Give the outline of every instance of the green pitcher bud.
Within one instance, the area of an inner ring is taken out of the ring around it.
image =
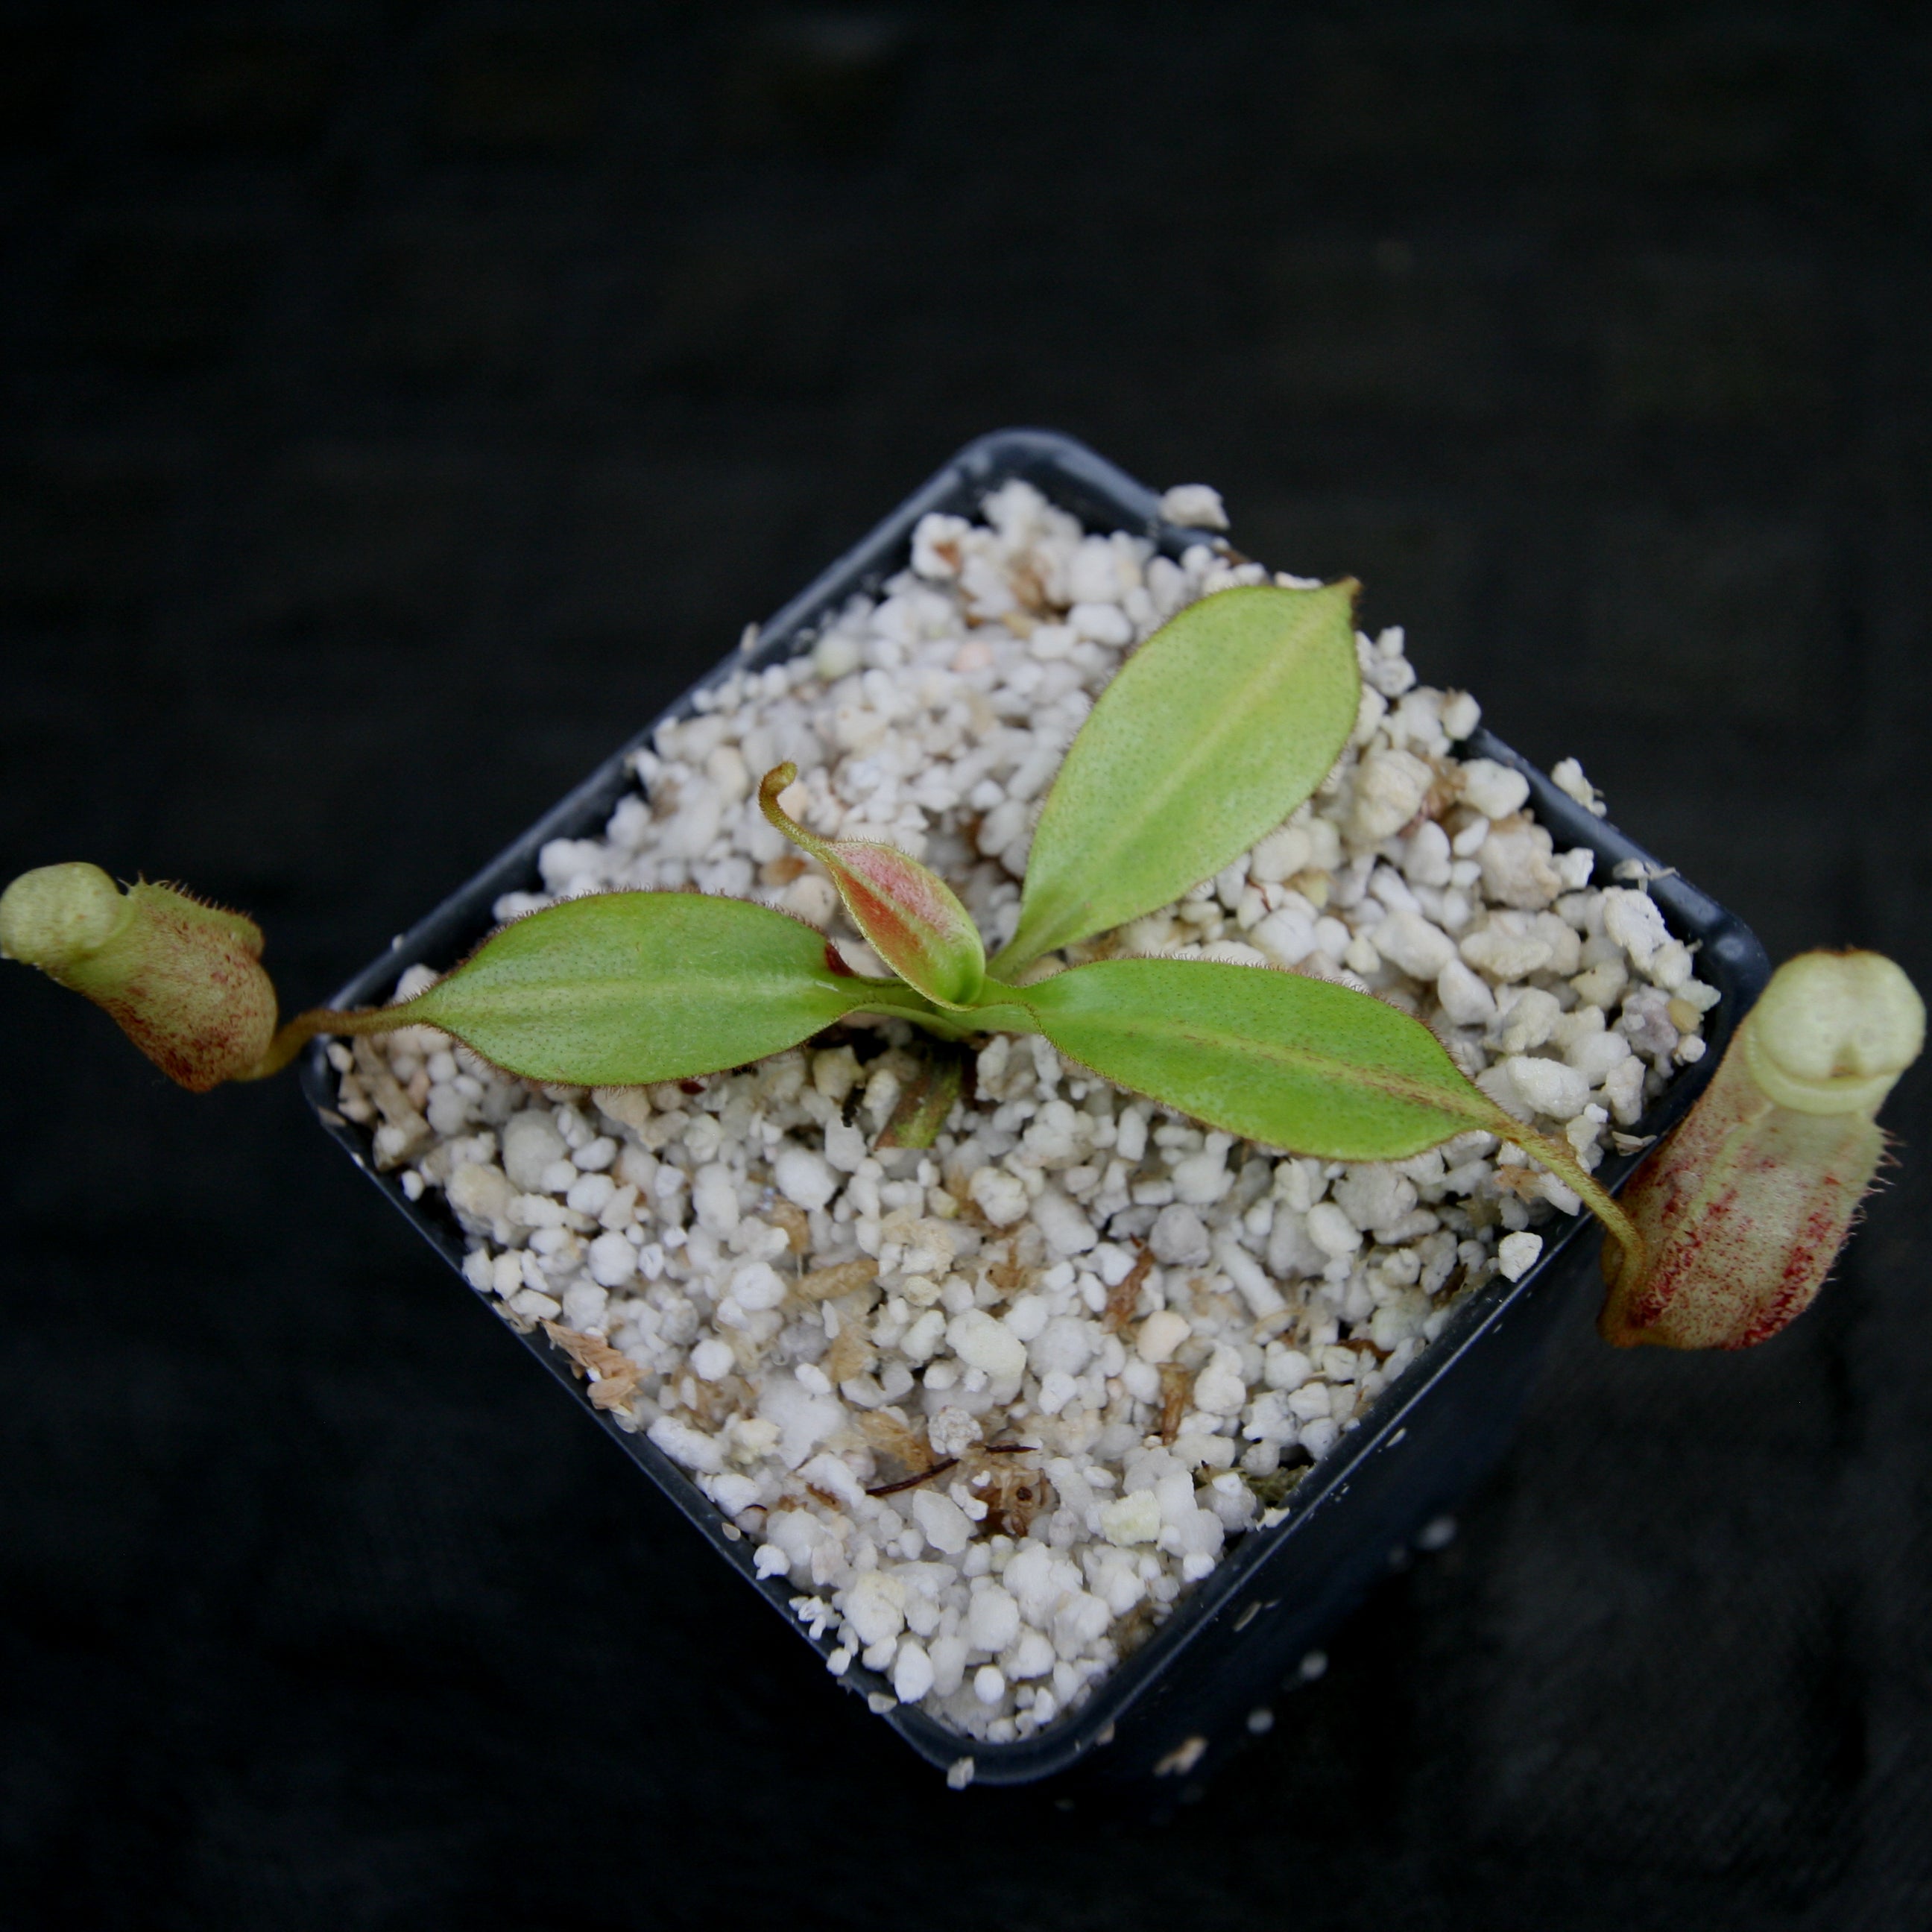
[[[138,883],[124,894],[106,873],[89,863],[71,862],[38,868],[15,880],[0,897],[0,955],[36,967],[106,1010],[142,1052],[181,1085],[197,1093],[256,1070],[274,1034],[278,1002],[272,982],[259,962],[264,940],[258,927],[242,915],[202,904],[171,886]]]

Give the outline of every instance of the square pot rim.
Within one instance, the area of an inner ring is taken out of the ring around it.
[[[750,636],[622,745],[532,825],[350,979],[329,1002],[340,1007],[382,1003],[407,965],[457,958],[494,924],[490,907],[503,892],[530,884],[544,844],[600,826],[618,798],[640,785],[630,762],[664,722],[692,716],[700,698],[733,675],[796,656],[849,599],[904,567],[912,530],[932,510],[971,514],[1000,482],[1022,476],[1092,530],[1101,526],[1148,537],[1170,556],[1199,544],[1238,556],[1214,532],[1164,522],[1157,494],[1070,435],[1018,427],[993,431],[971,440]],[[1544,1251],[1519,1282],[1497,1274],[1454,1310],[1442,1330],[1299,1484],[1275,1520],[1246,1532],[1144,1642],[1119,1662],[1078,1706],[1028,1737],[998,1744],[954,1731],[918,1708],[896,1704],[879,1714],[924,1760],[941,1768],[970,1757],[978,1784],[1026,1784],[1066,1770],[1111,1739],[1115,1722],[1151,1690],[1176,1660],[1232,1617],[1256,1571],[1321,1514],[1338,1508],[1371,1458],[1394,1453],[1408,1432],[1407,1422],[1487,1333],[1539,1295],[1555,1292],[1575,1244],[1594,1238],[1590,1216],[1544,1229]],[[1637,865],[1673,934],[1699,944],[1699,973],[1720,992],[1702,1061],[1682,1069],[1637,1124],[1646,1136],[1667,1132],[1702,1090],[1770,973],[1768,957],[1748,926],[1604,820],[1594,818],[1526,759],[1480,727],[1458,754],[1490,758],[1524,776],[1538,820],[1563,844],[1589,846],[1604,868]],[[786,1580],[756,1575],[751,1543],[647,1437],[596,1408],[565,1359],[538,1331],[511,1331],[654,1481],[662,1492],[822,1659],[834,1646],[831,1636],[812,1637],[790,1606],[802,1593]],[[396,1173],[378,1172],[368,1156],[368,1137],[335,1110],[336,1076],[318,1040],[302,1059],[302,1087],[326,1131],[460,1276],[466,1240],[440,1196],[410,1202]],[[848,1691],[890,1694],[889,1683],[854,1661],[838,1682]],[[1608,1156],[1598,1172],[1614,1192],[1640,1162],[1641,1154]]]

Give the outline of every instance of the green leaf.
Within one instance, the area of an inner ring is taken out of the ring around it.
[[[419,997],[385,1011],[389,1026],[422,1022],[446,1030],[496,1064],[526,1078],[588,1086],[646,1084],[717,1072],[784,1050],[856,1009],[900,1005],[915,997],[896,983],[840,976],[828,966],[823,935],[796,920],[746,902],[687,893],[638,892],[576,898],[514,922],[494,934],[464,963]]]
[[[772,826],[825,864],[851,918],[886,964],[928,998],[956,1011],[975,1004],[983,986],[985,961],[982,943],[970,914],[942,879],[909,855],[878,842],[822,838],[792,819],[778,805],[778,795],[797,778],[796,765],[787,762],[765,773],[758,792],[760,808]]]
[[[1017,992],[1057,1049],[1118,1085],[1141,1092],[1228,1132],[1292,1151],[1340,1161],[1402,1160],[1474,1127],[1486,1130],[1528,1152],[1570,1187],[1610,1231],[1621,1250],[1613,1278],[1627,1298],[1648,1267],[1643,1237],[1567,1144],[1520,1124],[1466,1078],[1423,1023],[1364,992],[1286,972],[1206,961],[1126,959],[1093,962]]]
[[[1005,978],[1037,956],[1160,908],[1246,851],[1313,793],[1343,749],[1357,720],[1360,698],[1352,617],[1353,581],[1311,590],[1253,585],[1224,590],[1181,611],[1146,642],[1105,690],[1074,741],[1048,800],[1031,845],[1018,928],[991,970]]]
[[[1372,997],[1331,982],[1270,969],[1203,961],[1124,959],[1094,962],[1021,990],[1046,1037],[1061,1052],[1115,1084],[1144,1094],[1227,1131],[1295,1152],[1335,1160],[1388,1160],[1412,1155],[1474,1126],[1520,1139],[1526,1132],[1464,1077],[1435,1036],[1421,1022]]]

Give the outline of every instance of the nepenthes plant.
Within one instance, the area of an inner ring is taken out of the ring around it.
[[[1222,1130],[1287,1151],[1340,1161],[1397,1161],[1478,1128],[1516,1147],[1570,1187],[1610,1232],[1608,1336],[1701,1347],[1762,1339],[1772,1305],[1787,1319],[1810,1299],[1802,1285],[1742,1295],[1690,1264],[1686,1233],[1768,1200],[1766,1171],[1829,1169],[1830,1215],[1812,1211],[1801,1239],[1816,1292],[1882,1145],[1870,1116],[1923,1035],[1916,995],[1889,961],[1853,971],[1849,1021],[1824,1045],[1811,1035],[1772,1111],[1785,1114],[1807,1078],[1862,1120],[1807,1132],[1741,1106],[1730,1065],[1741,1046],[1775,1070],[1785,1035],[1766,1023],[1740,1034],[1712,1091],[1730,1096],[1725,1125],[1701,1106],[1678,1142],[1728,1149],[1730,1195],[1653,1161],[1640,1184],[1642,1214],[1627,1215],[1566,1142],[1537,1132],[1471,1082],[1423,1021],[1357,988],[1270,967],[1168,957],[1064,956],[1168,904],[1246,852],[1314,794],[1350,740],[1361,705],[1351,580],[1315,589],[1252,585],[1226,590],[1181,611],[1140,647],[1102,694],[1067,750],[1033,836],[1015,932],[991,958],[967,908],[934,872],[889,844],[818,836],[792,814],[805,808],[790,764],[766,773],[758,796],[766,818],[830,873],[850,916],[892,976],[857,975],[816,928],[748,901],[686,892],[612,892],[568,899],[501,927],[427,991],[374,1010],[310,1010],[281,1024],[254,924],[166,884],[120,886],[92,865],[52,865],[22,876],[0,898],[0,952],[37,966],[104,1007],[170,1077],[195,1091],[277,1072],[310,1039],[431,1025],[514,1076],[581,1087],[640,1086],[716,1073],[784,1051],[851,1015],[897,1016],[928,1036],[929,1075],[890,1129],[898,1145],[930,1144],[958,1095],[962,1043],[992,1034],[1036,1034],[1094,1074]],[[1761,1208],[1762,1248],[1778,1240],[1789,1214]],[[1767,1015],[1810,1010],[1803,995],[1766,1000]],[[1816,1202],[1798,1183],[1776,1198]],[[1889,1025],[1865,1024],[1875,998]]]

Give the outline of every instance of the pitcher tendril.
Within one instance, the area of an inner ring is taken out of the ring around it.
[[[1106,1081],[1260,1144],[1331,1160],[1400,1161],[1477,1128],[1517,1147],[1575,1193],[1614,1238],[1605,1331],[1614,1340],[1732,1346],[1772,1332],[1815,1293],[1883,1145],[1871,1115],[1923,1036],[1923,1010],[1898,969],[1870,954],[1787,968],[1738,1036],[1712,1090],[1621,1209],[1569,1144],[1534,1132],[1472,1082],[1422,1021],[1362,991],[1271,967],[1174,957],[1050,959],[1168,904],[1246,852],[1312,796],[1348,744],[1362,705],[1349,581],[1316,590],[1250,585],[1202,598],[1155,632],[1100,694],[1069,749],[1035,828],[1013,934],[991,962],[968,908],[936,872],[890,844],[818,835],[781,802],[799,776],[789,762],[764,774],[758,802],[769,823],[826,869],[851,919],[892,976],[845,971],[818,929],[763,904],[688,892],[610,892],[563,901],[500,928],[428,990],[387,1007],[350,1013],[315,1008],[278,1027],[255,925],[166,885],[120,889],[95,866],[72,862],[25,874],[0,897],[0,953],[34,965],[104,1008],[158,1066],[192,1090],[275,1072],[316,1036],[378,1034],[418,1024],[438,1028],[512,1075],[586,1088],[640,1086],[715,1073],[784,1052],[854,1013],[896,1016],[950,1043],[1000,1032],[1036,1035]],[[950,1045],[890,1124],[892,1144],[930,1146],[960,1094],[965,1054]],[[1740,1292],[1724,1280],[1744,1225],[1756,1286]]]

